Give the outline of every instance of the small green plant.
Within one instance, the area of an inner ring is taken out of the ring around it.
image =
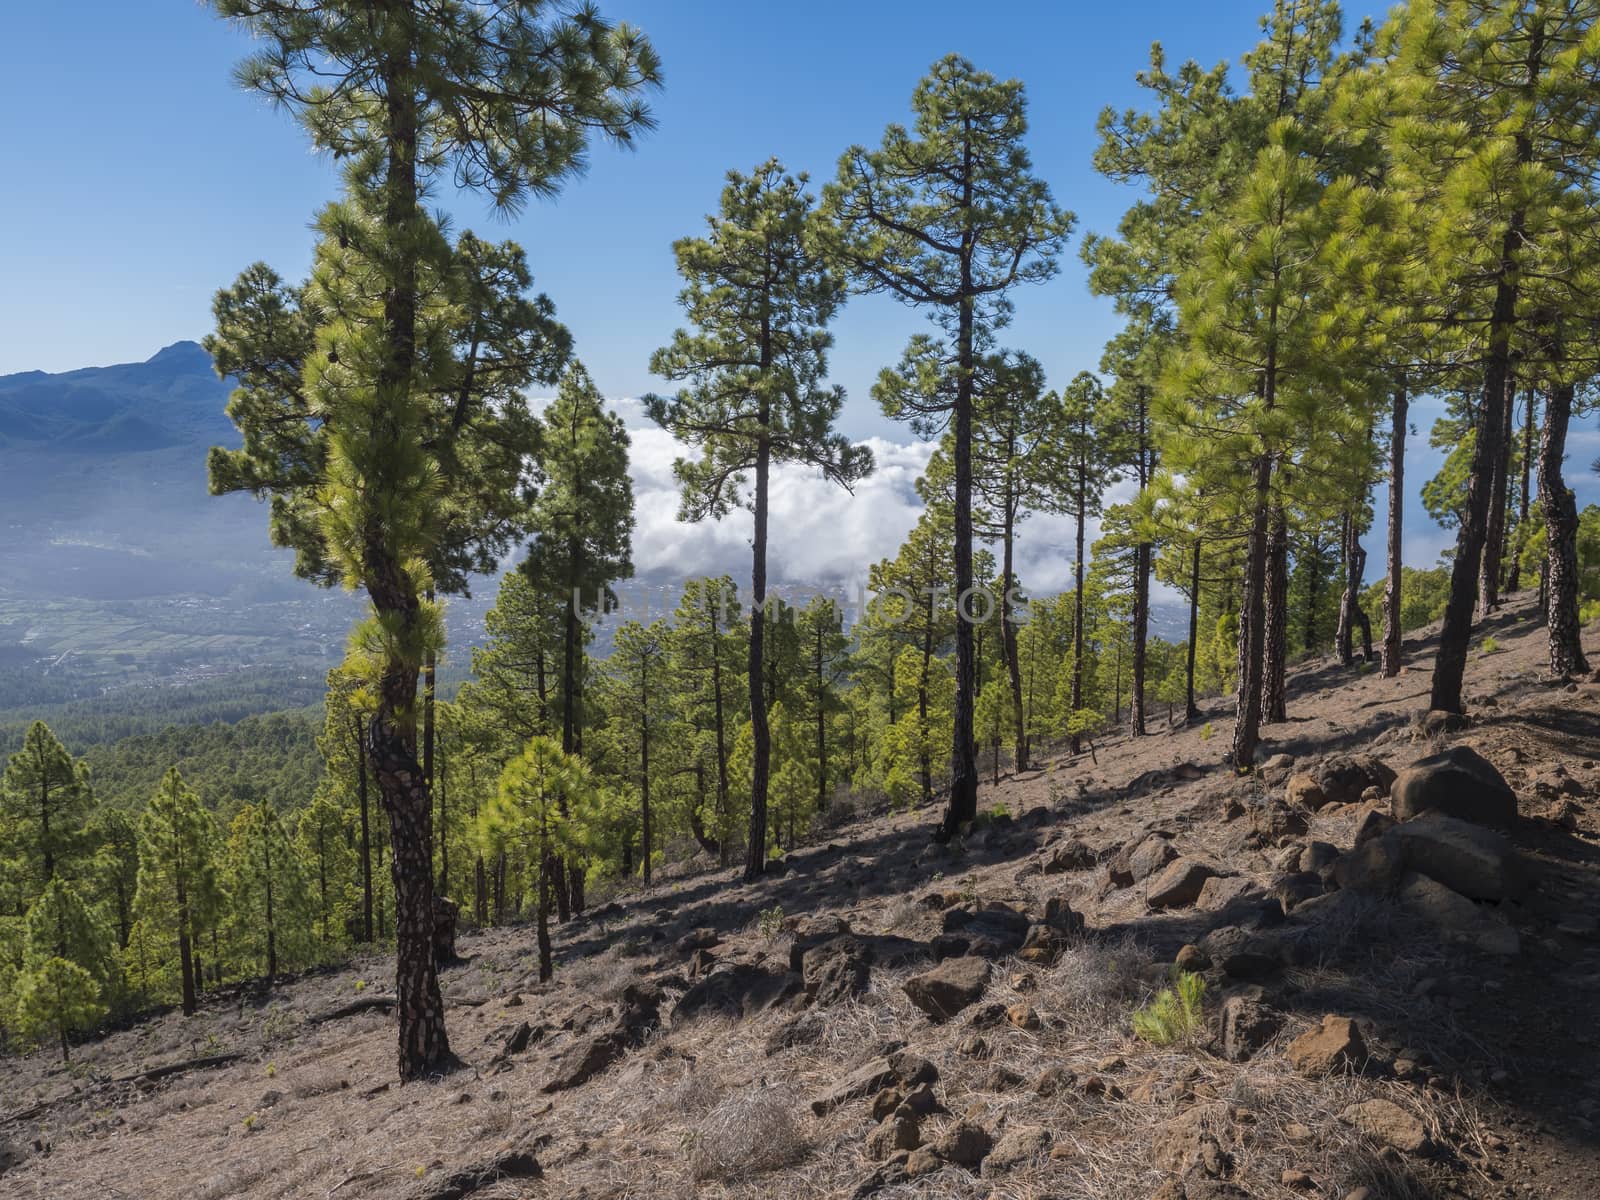
[[[774,904],[771,908],[759,911],[757,920],[758,930],[769,946],[783,933],[785,916],[782,906]]]
[[[1132,1028],[1137,1037],[1154,1045],[1170,1045],[1191,1035],[1202,1023],[1205,980],[1198,974],[1175,969],[1173,976],[1173,986],[1162,990],[1150,1003],[1132,1013]]]
[[[252,1113],[243,1120],[243,1126],[246,1131],[253,1130],[257,1122],[257,1115]]]
[[[963,905],[975,907],[978,901],[978,888],[976,875],[969,875],[963,880],[960,891]]]
[[[1213,724],[1207,721],[1200,731],[1199,736],[1202,741],[1209,741],[1215,734],[1215,729]]]
[[[1496,639],[1492,636],[1485,636],[1480,643],[1480,649],[1481,653],[1486,655],[1498,652],[1501,648]]]
[[[266,1067],[266,1071],[265,1072],[268,1078],[274,1078],[277,1073],[277,1069],[275,1063],[269,1062]]]
[[[354,984],[354,988],[357,993],[359,993],[365,989],[367,985],[366,980],[358,978]]]

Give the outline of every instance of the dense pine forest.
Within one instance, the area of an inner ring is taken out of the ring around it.
[[[1062,118],[1029,107],[1025,85],[952,53],[906,84],[910,107],[870,145],[841,146],[835,176],[815,181],[772,158],[705,181],[706,220],[675,243],[681,324],[660,329],[644,413],[679,442],[680,521],[750,514],[748,574],[687,577],[671,615],[629,611],[635,514],[627,428],[536,279],[539,251],[456,226],[431,208],[441,188],[465,188],[499,211],[557,197],[590,158],[650,137],[666,70],[646,33],[583,5],[209,1],[256,40],[236,73],[339,165],[341,190],[308,218],[315,249],[303,278],[256,261],[219,286],[206,342],[242,445],[210,451],[211,491],[252,495],[305,586],[352,589],[367,605],[340,666],[294,693],[307,707],[257,716],[248,681],[119,711],[117,694],[0,721],[0,1032],[9,1051],[52,1046],[64,1060],[97,1031],[175,1004],[187,1015],[239,984],[265,989],[375,950],[393,956],[400,1081],[432,1078],[458,1062],[439,985],[459,932],[526,926],[539,982],[554,976],[553,931],[615,900],[713,870],[752,884],[867,813],[917,812],[935,846],[960,845],[1010,813],[981,807],[978,789],[1037,770],[1093,772],[1105,744],[1197,731],[1230,778],[1261,781],[1264,741],[1299,718],[1288,680],[1298,664],[1327,663],[1332,681],[1401,675],[1423,627],[1439,624],[1423,708],[1435,730],[1465,723],[1468,662],[1492,654],[1509,598],[1533,595],[1549,688],[1589,676],[1581,630],[1600,615],[1600,509],[1575,502],[1566,439],[1593,411],[1600,368],[1600,2],[1410,0],[1380,22],[1356,22],[1331,0],[1278,0],[1234,62],[1169,64],[1158,42],[1138,78],[1143,104],[1100,114],[1093,170],[1127,189],[1120,225],[1085,231],[1063,206],[1074,181],[1041,179],[1028,155],[1029,126]],[[897,552],[870,566],[862,592],[781,598],[769,584],[775,470],[796,465],[848,490],[874,471],[873,452],[837,430],[845,392],[828,380],[833,331],[863,294],[889,295],[925,319],[925,331],[886,351],[871,400],[937,447],[917,487],[924,509]],[[1076,254],[1122,323],[1100,358],[1059,379],[1007,337],[1018,298],[1055,275]],[[1445,456],[1421,496],[1455,543],[1436,567],[1407,566],[1406,446],[1423,436]],[[1018,565],[1034,516],[1070,521],[1070,588],[1036,595]],[[496,592],[483,643],[444,681],[445,610],[470,590]],[[1152,603],[1182,605],[1186,636],[1156,636]],[[1442,399],[1445,416],[1417,431],[1412,405]]]

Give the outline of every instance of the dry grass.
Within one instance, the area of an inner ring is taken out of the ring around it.
[[[792,1094],[784,1087],[766,1085],[727,1095],[697,1122],[687,1140],[690,1171],[697,1180],[734,1180],[795,1165],[807,1156],[808,1145]]]

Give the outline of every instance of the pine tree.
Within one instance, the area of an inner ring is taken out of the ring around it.
[[[834,777],[830,773],[828,719],[842,708],[838,687],[849,669],[848,649],[849,640],[844,631],[841,609],[833,599],[815,595],[798,614],[795,623],[806,683],[798,690],[804,698],[804,715],[810,725],[813,739],[807,756],[814,765],[815,811],[822,820],[828,817]]]
[[[19,899],[25,909],[60,873],[73,882],[81,878],[88,845],[84,835],[93,800],[86,766],[76,762],[44,722],[36,721],[27,728],[21,747],[9,756],[0,783],[0,859],[9,860],[21,883]]]
[[[103,807],[94,812],[88,827],[90,839],[97,847],[90,875],[97,902],[107,907],[114,921],[119,946],[127,946],[133,921],[133,900],[137,884],[138,858],[138,833],[135,819],[121,810]]]
[[[695,766],[701,802],[690,806],[688,816],[692,835],[700,846],[726,866],[736,832],[729,777],[729,759],[733,739],[744,718],[749,689],[741,702],[739,683],[747,653],[740,636],[740,610],[736,587],[730,576],[688,580],[674,617],[671,635],[672,667],[686,705],[685,715],[696,734]],[[708,832],[703,799],[707,792],[707,773],[715,796]],[[702,760],[709,758],[709,772]]]
[[[16,984],[16,1019],[19,1029],[25,1034],[34,1034],[48,1030],[56,1032],[64,1064],[70,1061],[69,1034],[91,1028],[104,1014],[99,989],[90,973],[75,963],[53,956],[35,968],[21,973]]]
[[[110,997],[118,986],[118,971],[114,935],[71,885],[57,877],[29,908],[24,924],[24,947],[22,965],[25,970],[37,968],[52,959],[63,959],[87,971],[95,982],[98,994]]]
[[[652,820],[652,785],[663,775],[658,760],[666,748],[667,732],[676,717],[668,657],[670,636],[666,622],[659,620],[646,627],[630,620],[615,630],[612,653],[606,661],[606,687],[604,703],[615,726],[614,734],[627,749],[631,774],[638,793],[642,874],[645,887],[651,887],[656,833]]]
[[[1562,269],[1591,227],[1593,156],[1600,117],[1593,81],[1600,51],[1593,37],[1595,5],[1513,0],[1473,0],[1442,7],[1417,5],[1399,12],[1384,34],[1384,51],[1393,60],[1382,108],[1393,187],[1412,211],[1426,214],[1410,280],[1415,307],[1426,321],[1448,324],[1456,339],[1456,360],[1478,389],[1466,495],[1431,690],[1430,707],[1460,713],[1462,684],[1485,551],[1505,460],[1506,406],[1514,391],[1514,362],[1537,363],[1543,351],[1533,313],[1572,307],[1571,274]]]
[[[497,794],[479,819],[486,843],[497,851],[518,847],[530,872],[537,876],[537,935],[540,981],[550,980],[553,973],[552,950],[548,927],[553,879],[548,868],[567,853],[583,849],[573,830],[596,800],[596,785],[582,758],[565,753],[552,737],[536,737],[503,769]]]
[[[279,973],[280,956],[296,963],[306,960],[311,929],[310,908],[300,861],[275,810],[264,802],[243,807],[231,822],[225,860],[230,900],[228,918],[235,947],[263,969],[269,987]]]
[[[1104,393],[1098,378],[1082,371],[1063,390],[1060,399],[1066,433],[1062,450],[1067,508],[1075,520],[1075,573],[1073,643],[1069,711],[1074,714],[1085,708],[1083,692],[1085,620],[1084,616],[1085,536],[1088,518],[1099,515],[1104,491],[1117,477],[1102,436]],[[1069,740],[1073,755],[1081,752],[1080,736],[1074,732]]]
[[[890,125],[878,150],[854,146],[841,157],[837,181],[825,190],[832,253],[846,265],[860,290],[885,293],[927,311],[950,344],[926,357],[942,362],[943,385],[919,388],[924,403],[902,407],[894,392],[888,393],[887,415],[909,418],[917,425],[949,423],[952,431],[954,571],[952,582],[957,600],[969,602],[976,578],[973,561],[973,444],[978,360],[1011,313],[1008,295],[1017,285],[1050,279],[1074,218],[1054,205],[1047,185],[1034,177],[1022,141],[1028,128],[1021,82],[998,81],[955,54],[937,62],[912,94],[913,129]],[[972,620],[962,613],[956,623],[956,677],[950,801],[939,834],[946,840],[976,816],[977,777],[973,732],[977,664]]]
[[[351,824],[346,811],[328,795],[320,793],[297,814],[294,831],[294,853],[304,872],[312,917],[311,933],[324,958],[336,947],[344,943],[346,924],[352,912],[349,896],[352,882],[357,876],[357,858],[351,847]]]
[[[632,576],[631,537],[634,522],[632,485],[628,470],[629,439],[621,417],[604,409],[602,397],[582,365],[574,363],[563,377],[555,399],[543,414],[544,437],[539,460],[543,486],[530,523],[536,532],[522,567],[537,590],[558,597],[562,612],[560,711],[563,750],[570,754],[581,753],[583,653],[589,615],[610,613],[617,605],[612,583]],[[559,917],[583,910],[583,865],[553,864]]]
[[[673,468],[682,488],[682,519],[692,521],[725,514],[745,499],[746,473],[755,474],[748,496],[754,520],[748,678],[754,752],[746,879],[758,877],[765,868],[766,811],[771,749],[763,686],[766,676],[768,517],[771,467],[796,462],[847,488],[872,470],[871,453],[831,429],[845,398],[842,389],[825,386],[826,354],[832,339],[825,329],[843,298],[843,284],[815,253],[815,209],[804,176],[790,176],[774,158],[747,175],[730,171],[718,213],[708,218],[708,236],[678,240],[673,249],[686,285],[679,298],[693,329],[680,329],[650,360],[653,373],[686,385],[672,397],[646,396],[645,405],[653,420],[700,452],[698,460],[680,459]]]
[[[207,898],[216,894],[210,841],[211,824],[197,797],[174,768],[169,770],[140,818],[140,863],[134,909],[139,920],[160,929],[177,943],[183,1013],[188,1016],[196,1011],[199,984],[194,944]]]
[[[495,435],[520,416],[510,398],[538,367],[523,360],[496,382],[498,404],[464,386],[459,358],[436,351],[461,339],[428,311],[438,281],[462,276],[421,201],[428,186],[442,172],[509,211],[532,195],[550,195],[583,166],[587,144],[595,134],[626,145],[652,122],[639,93],[660,80],[654,50],[635,30],[611,26],[590,6],[570,12],[532,3],[460,6],[423,13],[409,4],[377,10],[346,0],[213,0],[216,9],[255,35],[261,46],[240,68],[240,81],[298,114],[316,146],[345,160],[349,201],[325,213],[318,275],[331,281],[306,371],[284,390],[268,369],[266,355],[219,353],[237,335],[224,301],[212,350],[219,369],[238,374],[243,394],[232,409],[246,433],[245,459],[214,460],[214,487],[274,493],[276,536],[298,549],[302,570],[336,575],[367,589],[381,633],[382,675],[366,748],[390,823],[398,924],[399,1075],[406,1082],[451,1063],[433,955],[434,915],[427,785],[417,758],[416,674],[438,639],[422,564],[434,566],[438,586],[450,531],[433,518],[439,503],[455,515],[524,505],[522,457]],[[478,546],[514,533],[515,523],[466,520]],[[263,423],[279,413],[303,420],[281,429]],[[452,470],[443,453],[473,467]]]

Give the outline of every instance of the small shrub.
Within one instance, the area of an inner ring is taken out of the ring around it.
[[[1498,652],[1501,648],[1496,639],[1492,636],[1485,636],[1480,643],[1480,649],[1481,653],[1486,655]]]
[[[1213,723],[1207,721],[1200,731],[1199,736],[1202,741],[1209,741],[1215,734],[1215,729]]]
[[[1173,986],[1162,990],[1149,1004],[1135,1011],[1132,1016],[1133,1032],[1141,1039],[1154,1045],[1166,1046],[1187,1038],[1200,1026],[1203,1015],[1203,997],[1206,985],[1201,975],[1177,970],[1173,977]]]
[[[769,946],[784,932],[784,925],[785,915],[782,906],[774,904],[771,908],[759,911],[757,921],[758,930]]]
[[[367,985],[366,980],[358,978],[354,984],[354,990],[358,993],[364,990]]]

